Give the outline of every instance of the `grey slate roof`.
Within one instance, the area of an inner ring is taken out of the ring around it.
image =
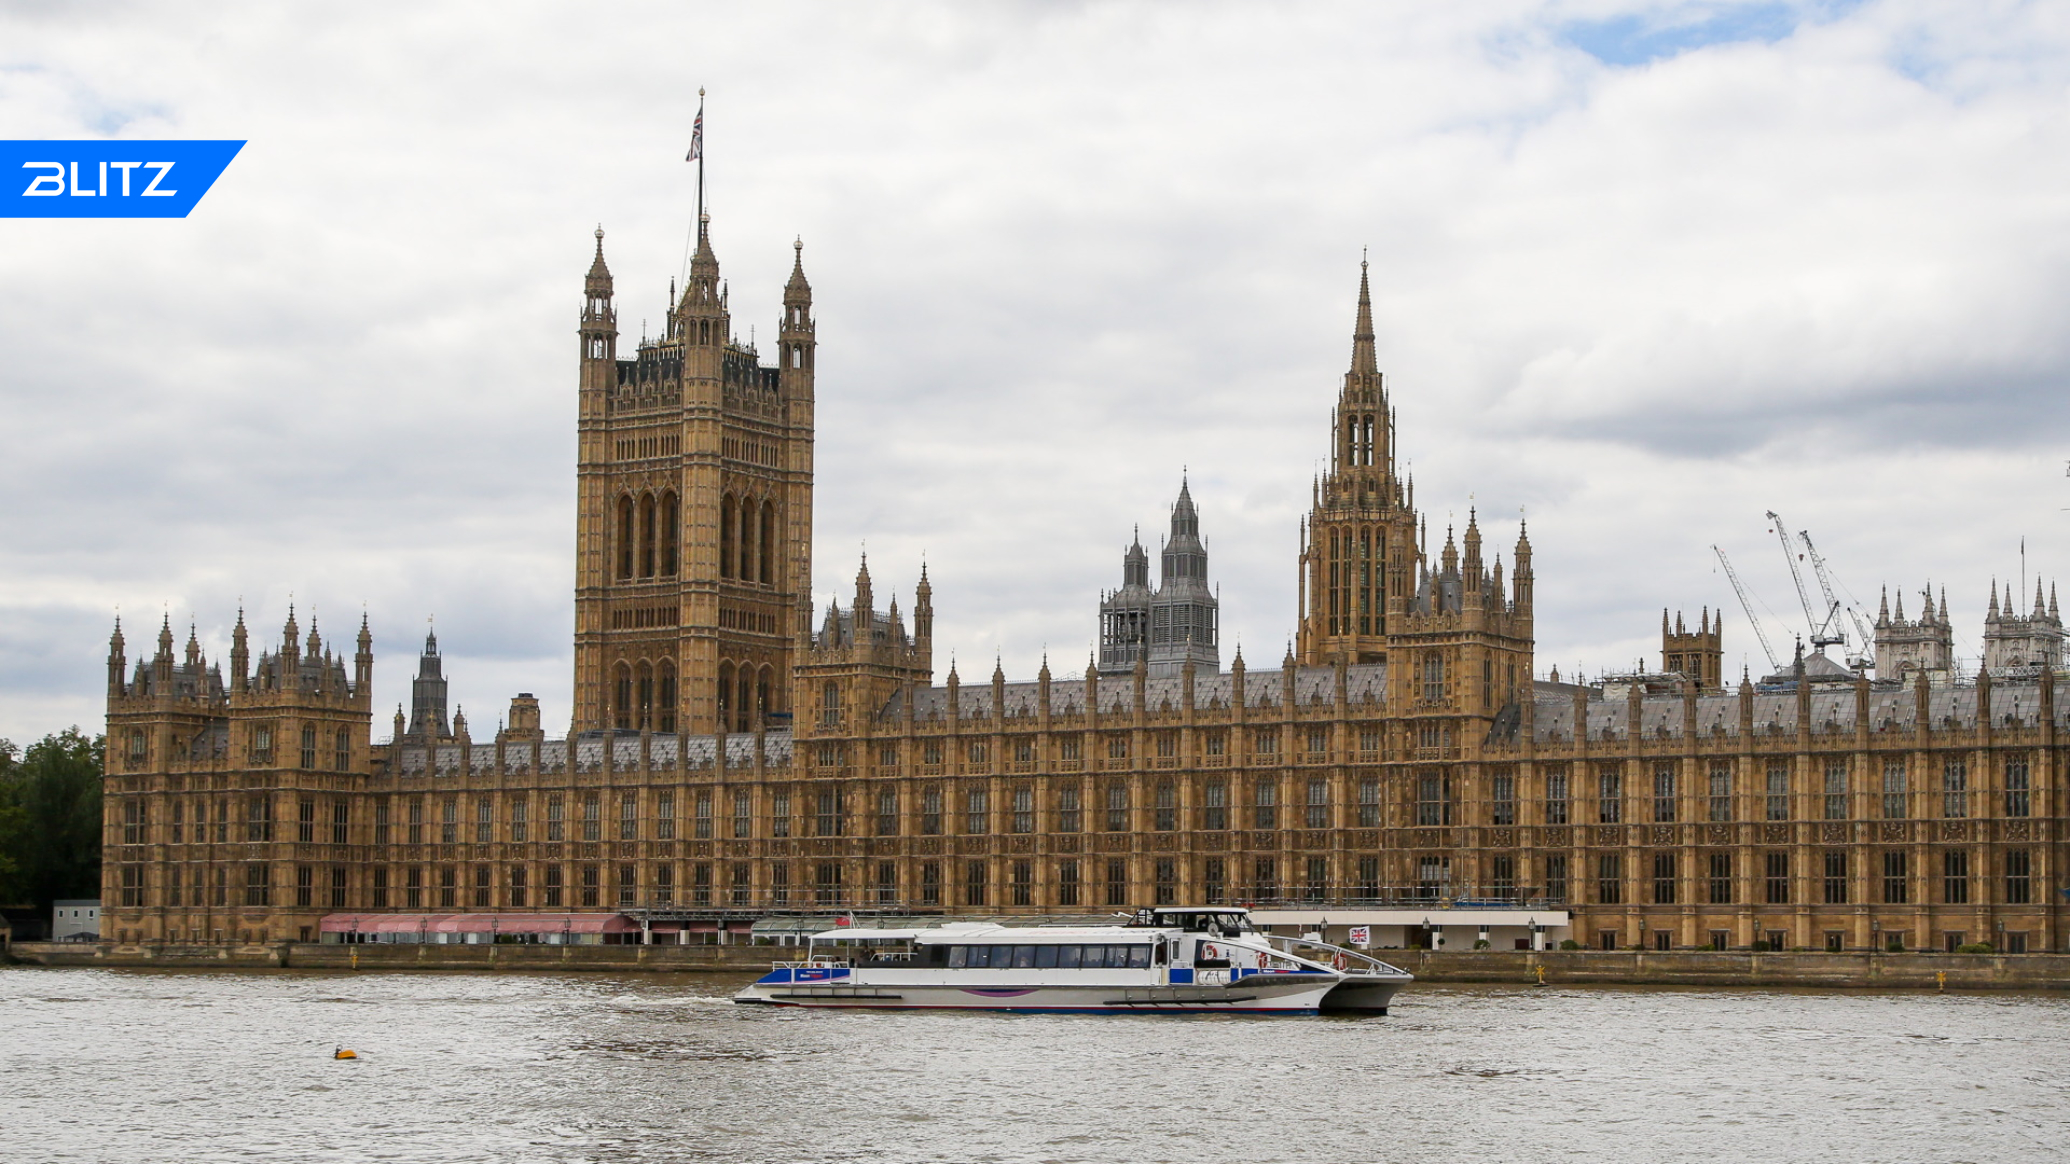
[[[570,771],[570,743],[566,740],[548,740],[537,745],[536,759],[531,743],[507,743],[505,749],[505,774],[518,775],[533,772],[564,775]],[[679,748],[684,752],[685,766],[693,770],[711,768],[717,752],[717,739],[708,735],[682,737],[656,733],[650,737],[650,764],[656,768],[675,768]],[[606,737],[592,734],[578,738],[574,744],[574,771],[582,773],[602,771]],[[789,765],[793,739],[788,731],[770,731],[762,736],[765,765],[775,767]],[[444,743],[429,751],[429,761],[437,777],[459,776],[463,749],[456,743]],[[725,738],[727,767],[748,768],[754,764],[755,736],[732,733]],[[608,741],[614,750],[614,766],[622,770],[637,770],[640,762],[640,737],[627,734]],[[494,775],[496,751],[492,740],[473,744],[468,760],[475,775]],[[421,745],[406,745],[401,753],[401,775],[424,776],[427,766],[427,749]]]
[[[1352,704],[1383,705],[1386,697],[1386,664],[1369,664],[1347,667],[1347,694]],[[1295,671],[1295,695],[1298,706],[1329,704],[1335,700],[1335,667],[1302,667]],[[1099,714],[1105,715],[1133,715],[1134,681],[1131,676],[1105,676],[1096,685]],[[1049,694],[1051,715],[1081,714],[1088,708],[1087,682],[1081,678],[1051,680]],[[1019,680],[1001,686],[1004,718],[1039,716],[1040,683]],[[1234,674],[1198,674],[1194,686],[1196,706],[1205,710],[1229,707],[1234,694]],[[993,686],[987,681],[959,685],[956,694],[957,715],[965,721],[988,719],[992,716]],[[1183,702],[1183,680],[1175,677],[1144,680],[1144,702],[1147,713],[1178,712]],[[1276,669],[1246,672],[1245,701],[1248,707],[1278,706],[1284,675]],[[944,720],[949,716],[950,689],[945,685],[914,690],[914,715],[917,722]],[[895,720],[903,715],[902,695],[896,696],[880,711],[880,719]]]

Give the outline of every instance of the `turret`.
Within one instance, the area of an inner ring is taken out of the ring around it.
[[[125,644],[118,615],[111,635],[107,660],[107,694],[110,699],[121,698],[125,693],[126,657]]]
[[[231,682],[232,690],[241,694],[249,689],[250,661],[247,630],[243,610],[240,604],[232,637],[231,663],[232,669]]]
[[[914,611],[914,646],[923,667],[931,672],[931,657],[933,610],[931,601],[932,591],[924,561],[916,592],[916,601]]]
[[[855,581],[854,622],[854,646],[866,648],[874,643],[872,623],[875,614],[874,607],[873,591],[865,554],[862,559]]]
[[[1513,600],[1517,613],[1526,617],[1531,614],[1533,578],[1531,548],[1525,523],[1520,522],[1520,530],[1514,553]]]
[[[372,640],[367,617],[363,611],[362,625],[358,633],[355,661],[354,693],[365,707],[370,699],[373,661]]]
[[[170,692],[174,667],[173,647],[174,641],[167,614],[163,620],[152,665],[154,685],[154,694],[163,695]]]
[[[281,679],[285,685],[294,663],[301,657],[301,646],[299,628],[295,615],[295,609],[292,602],[284,625],[279,655],[283,669]]]
[[[1463,539],[1464,553],[1462,564],[1463,575],[1462,579],[1465,604],[1469,606],[1480,606],[1483,573],[1481,549],[1482,539],[1477,523],[1477,512],[1470,506],[1469,523]]]
[[[816,329],[812,314],[812,292],[802,268],[802,238],[794,241],[794,266],[783,294],[783,312],[778,331],[779,341],[780,381],[784,398],[810,400],[813,394],[813,377],[816,343]]]
[[[603,230],[600,225],[594,232],[596,246],[593,261],[584,281],[584,301],[578,328],[581,341],[580,358],[586,363],[595,362],[607,367],[616,361],[615,346],[617,334],[613,301],[613,281],[602,250]],[[591,387],[589,377],[584,377],[584,388]],[[608,382],[597,385],[606,388]]]
[[[418,675],[412,682],[412,703],[408,734],[425,738],[427,744],[452,735],[447,720],[447,682],[442,673],[442,660],[434,631],[428,631],[422,655]]]

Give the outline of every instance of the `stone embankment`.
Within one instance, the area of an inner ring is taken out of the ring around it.
[[[1530,984],[1541,979],[1553,986],[1614,985],[1847,989],[2070,990],[2070,954],[2001,955],[1925,953],[1723,952],[1675,951],[1442,952],[1385,950],[1375,954],[1416,974],[1420,982],[1465,984]],[[773,946],[322,944],[294,943],[224,946],[15,943],[11,960],[31,965],[224,970],[300,969],[352,971],[757,972],[784,951]]]

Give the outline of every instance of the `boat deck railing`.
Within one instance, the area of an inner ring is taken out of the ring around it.
[[[1277,949],[1294,956],[1331,965],[1340,970],[1353,973],[1370,973],[1388,976],[1408,976],[1406,971],[1355,949],[1339,946],[1314,939],[1258,931],[1248,936],[1260,938]]]

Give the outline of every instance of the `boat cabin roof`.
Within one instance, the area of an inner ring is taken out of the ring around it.
[[[932,945],[965,944],[1020,944],[1043,945],[1099,942],[1103,944],[1134,944],[1151,942],[1159,936],[1153,928],[1137,926],[1012,926],[982,922],[960,922],[934,927],[907,929],[867,929],[859,927],[842,927],[813,934],[809,940],[815,943],[912,941]]]

